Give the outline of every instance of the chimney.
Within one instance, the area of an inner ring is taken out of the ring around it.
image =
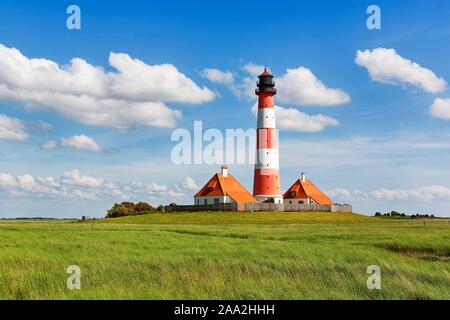
[[[301,180],[302,182],[306,182],[306,177],[304,172],[302,172],[301,175]]]
[[[223,177],[227,177],[228,173],[228,166],[226,165],[222,165],[221,168],[221,173]]]

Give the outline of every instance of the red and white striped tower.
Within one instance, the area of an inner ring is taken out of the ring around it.
[[[260,202],[273,198],[276,203],[282,203],[283,199],[280,188],[279,161],[276,126],[275,121],[275,111],[273,101],[273,97],[276,93],[275,84],[273,80],[273,76],[264,68],[264,72],[258,77],[257,88],[254,93],[258,96],[257,140],[256,161],[254,175],[253,196]]]

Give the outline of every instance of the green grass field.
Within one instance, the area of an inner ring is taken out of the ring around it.
[[[0,299],[450,299],[450,220],[395,220],[371,218],[354,214],[327,213],[179,213],[175,214],[153,214],[89,222],[53,221],[0,221]],[[81,290],[66,289],[66,267],[77,264],[81,269]],[[381,290],[368,290],[366,286],[367,275],[366,270],[369,265],[378,265],[381,269]]]

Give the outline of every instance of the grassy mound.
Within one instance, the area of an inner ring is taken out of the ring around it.
[[[109,223],[151,224],[290,224],[311,222],[312,223],[324,223],[328,222],[332,223],[345,222],[368,222],[371,218],[363,215],[352,213],[307,212],[214,212],[195,212],[193,213],[158,213],[135,216],[131,216],[101,220],[102,222]]]

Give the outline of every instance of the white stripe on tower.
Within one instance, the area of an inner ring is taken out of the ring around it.
[[[278,170],[279,168],[279,163],[278,150],[275,148],[258,148],[257,152],[257,156],[258,162],[257,160],[256,167],[258,169],[274,169]]]
[[[258,108],[258,116],[257,127],[260,128],[270,128],[274,129],[276,128],[275,119],[275,111],[273,107],[269,108]]]

